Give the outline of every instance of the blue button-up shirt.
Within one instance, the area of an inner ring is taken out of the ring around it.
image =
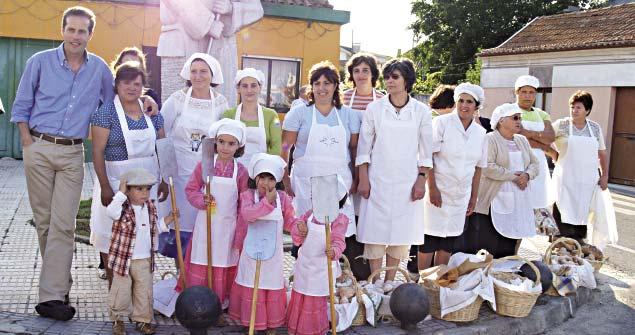
[[[66,59],[62,43],[58,48],[46,50],[35,54],[27,62],[26,67],[22,75],[12,110],[11,123],[27,122],[30,129],[52,136],[70,138],[84,138],[88,136],[90,119],[93,112],[98,108],[100,103],[111,101],[114,97],[113,84],[113,76],[108,66],[103,59],[91,53],[86,52],[85,62],[81,66],[77,74],[72,71]]]

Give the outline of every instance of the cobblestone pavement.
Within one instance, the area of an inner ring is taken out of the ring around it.
[[[71,322],[58,322],[36,316],[34,308],[37,303],[38,279],[41,263],[35,229],[27,221],[33,217],[27,195],[22,161],[0,158],[0,332],[19,333],[76,334],[88,334],[109,333],[112,325],[108,322],[107,299],[107,282],[98,278],[97,274],[98,254],[92,246],[76,242],[72,271],[74,284],[70,296],[72,305],[76,307],[77,313]],[[530,259],[537,259],[549,244],[544,237],[524,241],[519,254]],[[348,334],[398,334],[402,332],[395,323],[387,323],[375,328],[369,326],[357,327],[347,331]],[[456,328],[457,324],[433,319],[419,324],[419,333],[426,334]],[[186,333],[176,320],[156,314],[156,323],[160,325],[159,334],[171,334]],[[174,261],[159,255],[155,280],[159,280],[163,273],[174,270]],[[82,199],[90,198],[92,190],[92,168],[88,163],[85,168],[85,176]],[[241,327],[234,325],[210,330],[214,334],[235,334],[243,331]],[[482,307],[480,321],[499,317],[492,313],[489,308]],[[289,275],[293,265],[293,258],[287,253],[285,259],[285,274]]]

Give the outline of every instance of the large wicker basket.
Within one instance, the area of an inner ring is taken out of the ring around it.
[[[430,313],[433,317],[447,321],[454,322],[469,322],[477,319],[483,300],[480,296],[477,296],[476,300],[469,305],[459,310],[446,314],[442,318],[441,314],[440,295],[440,287],[432,280],[428,279],[424,279],[421,285],[426,291],[429,297],[430,309]]]
[[[344,268],[342,272],[343,276],[351,279],[353,283],[353,287],[355,288],[355,296],[359,306],[358,310],[352,321],[352,326],[363,326],[366,322],[366,313],[365,306],[363,300],[363,291],[361,287],[351,272],[351,267],[350,263],[348,259],[345,255],[341,255],[344,262]]]
[[[541,289],[537,292],[524,292],[514,291],[500,286],[495,283],[494,284],[494,291],[496,303],[496,313],[500,315],[514,317],[523,317],[528,316],[541,293]],[[529,265],[532,270],[536,273],[536,279],[534,282],[534,286],[541,286],[541,282],[540,273],[537,267],[531,262],[517,256],[509,256],[499,259],[502,260],[520,260]]]

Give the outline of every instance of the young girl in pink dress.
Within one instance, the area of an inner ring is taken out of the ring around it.
[[[296,220],[295,213],[290,197],[283,191],[279,191],[282,187],[282,179],[286,162],[278,156],[260,153],[253,156],[249,164],[250,188],[240,194],[240,222],[236,232],[236,240],[243,242],[247,232],[247,225],[255,223],[259,220],[270,220],[276,222],[276,232],[275,253],[271,258],[262,261],[258,287],[255,324],[255,330],[266,330],[266,334],[276,334],[275,329],[284,325],[286,320],[286,294],[283,269],[284,262],[283,239],[283,230],[288,232]],[[245,326],[249,326],[256,266],[256,261],[247,255],[240,242],[239,246],[243,251],[240,257],[237,276],[231,290],[229,310],[230,317]]]
[[[210,127],[209,136],[215,138],[216,155],[214,161],[214,174],[211,180],[211,197],[205,196],[205,188],[206,176],[203,176],[202,167],[200,161],[196,166],[186,186],[185,192],[188,200],[193,206],[199,209],[190,243],[185,256],[185,271],[187,287],[198,285],[207,286],[207,241],[206,210],[208,204],[215,201],[215,212],[212,217],[212,270],[213,278],[212,288],[219,298],[224,308],[229,306],[229,293],[236,274],[239,256],[239,251],[234,242],[237,220],[239,197],[239,193],[248,189],[248,174],[246,168],[235,160],[243,153],[246,138],[245,127],[241,122],[229,119],[223,119],[216,122]],[[183,290],[180,279],[176,289],[179,293]]]
[[[301,245],[295,265],[294,272],[293,288],[287,312],[288,334],[307,335],[323,335],[329,330],[328,311],[327,305],[329,297],[327,266],[327,255],[331,257],[334,270],[334,279],[338,276],[339,272],[338,260],[345,248],[345,235],[349,220],[341,211],[346,201],[347,195],[347,189],[341,177],[338,176],[338,195],[340,199],[340,214],[331,224],[331,249],[326,251],[325,227],[322,218],[314,218],[311,209],[297,220],[290,230],[294,245]]]

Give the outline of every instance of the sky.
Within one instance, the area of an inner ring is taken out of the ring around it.
[[[398,48],[404,52],[412,48],[413,32],[407,28],[410,23],[414,22],[415,16],[410,14],[411,10],[411,0],[329,0],[336,10],[345,10],[350,12],[350,23],[343,25],[341,31],[340,44],[351,47],[351,38],[357,43],[361,43],[361,50],[389,56],[396,56]]]

